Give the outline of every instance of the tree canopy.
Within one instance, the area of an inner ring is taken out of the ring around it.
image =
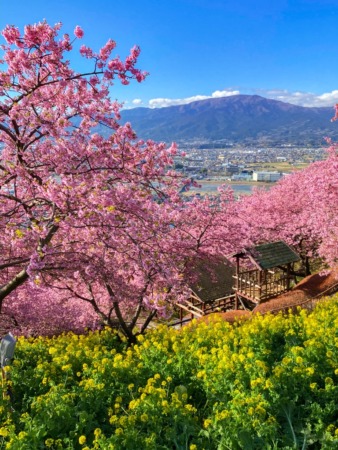
[[[7,26],[2,33],[5,40],[0,78],[0,141],[2,146],[0,164],[0,221],[1,273],[0,304],[22,318],[33,315],[37,320],[53,318],[62,324],[66,314],[75,316],[78,325],[103,323],[113,326],[117,321],[127,337],[133,340],[134,325],[142,318],[142,332],[156,314],[168,315],[171,304],[185,294],[195,258],[207,258],[232,249],[235,236],[225,232],[232,216],[226,213],[234,204],[231,192],[224,191],[218,199],[183,201],[179,193],[188,182],[172,170],[173,157],[179,152],[174,144],[169,147],[162,143],[138,140],[130,125],[119,126],[119,104],[109,98],[116,79],[126,84],[135,79],[140,83],[147,75],[136,67],[140,49],[135,46],[124,61],[113,55],[116,44],[111,39],[97,52],[83,45],[78,50],[91,68],[81,74],[73,69],[67,55],[84,34],[80,27],[75,28],[73,41],[67,33],[60,37],[61,24],[52,26],[44,22],[26,26],[22,35],[15,26]],[[109,131],[103,135],[97,132],[98,124]],[[57,312],[50,307],[58,304]]]

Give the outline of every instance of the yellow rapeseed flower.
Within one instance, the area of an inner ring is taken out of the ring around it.
[[[212,423],[212,420],[210,419],[205,419],[203,424],[204,428],[208,428]]]
[[[114,424],[117,422],[118,422],[118,416],[116,415],[112,415],[109,420],[109,423],[113,425]]]
[[[141,418],[142,423],[143,422],[147,422],[148,420],[148,415],[145,413],[143,413],[140,418]]]
[[[85,444],[86,440],[86,436],[82,435],[79,437],[79,444],[81,445]]]
[[[94,435],[96,439],[97,438],[101,435],[102,431],[100,428],[96,428],[94,431]]]

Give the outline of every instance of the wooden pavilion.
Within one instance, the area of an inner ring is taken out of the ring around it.
[[[186,300],[181,302],[176,305],[179,309],[180,319],[180,323],[194,318],[198,318],[215,311],[225,311],[230,309],[234,309],[235,299],[235,293],[233,289],[233,278],[235,274],[235,264],[224,258],[198,264],[194,269],[196,275],[196,279],[190,286],[191,296]]]
[[[283,241],[263,244],[250,248],[246,248],[241,252],[234,255],[236,259],[236,272],[234,276],[236,281],[234,287],[236,295],[235,309],[238,309],[240,303],[245,308],[249,307],[250,309],[260,303],[288,291],[291,287],[292,271],[294,263],[300,260],[300,257]]]

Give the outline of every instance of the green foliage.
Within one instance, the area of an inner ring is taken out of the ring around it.
[[[194,322],[180,331],[161,326],[138,338],[138,343],[131,348],[122,345],[110,330],[80,336],[69,334],[54,338],[19,339],[14,363],[10,370],[14,400],[11,405],[8,398],[0,399],[0,449],[22,450],[53,449],[91,450],[96,449],[196,450],[249,449],[338,449],[338,296],[318,304],[313,312],[300,311],[298,315],[255,316],[250,321],[232,326],[220,320],[210,324]]]

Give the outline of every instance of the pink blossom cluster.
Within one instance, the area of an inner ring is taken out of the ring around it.
[[[83,29],[79,26],[76,26],[74,31],[74,35],[78,38],[80,39],[83,38],[84,34],[84,33]]]

